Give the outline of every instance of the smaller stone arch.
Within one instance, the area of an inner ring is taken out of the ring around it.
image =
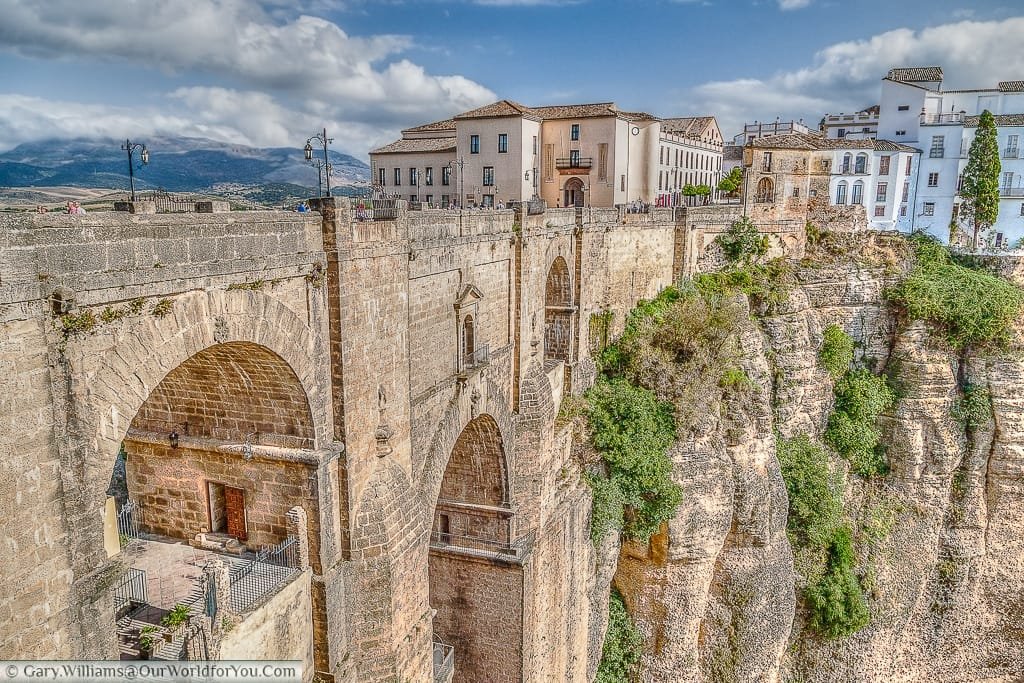
[[[774,201],[774,184],[770,178],[766,177],[762,177],[759,181],[756,189],[755,202],[758,203],[770,203]]]
[[[552,263],[546,279],[545,296],[544,361],[569,361],[573,340],[573,290],[570,272],[564,258],[558,255]]]

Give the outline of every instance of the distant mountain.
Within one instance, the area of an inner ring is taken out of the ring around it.
[[[224,184],[251,186],[286,184],[313,189],[317,187],[317,169],[305,163],[302,148],[257,148],[198,138],[176,137],[151,137],[144,140],[149,152],[149,165],[142,166],[136,154],[136,189],[164,189],[176,192],[198,192]],[[86,187],[128,188],[127,154],[120,149],[123,140],[72,139],[26,143],[0,155],[0,187],[66,186]],[[369,181],[369,166],[350,155],[330,151],[333,188],[364,184]]]

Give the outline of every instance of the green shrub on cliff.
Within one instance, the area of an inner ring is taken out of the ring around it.
[[[824,330],[823,343],[818,355],[822,365],[834,380],[838,380],[849,371],[854,355],[854,344],[852,338],[844,332],[842,328],[836,325],[830,325]]]
[[[671,461],[665,453],[676,437],[676,428],[671,405],[657,399],[653,392],[631,384],[623,378],[608,379],[600,378],[586,394],[591,441],[604,460],[608,473],[606,479],[594,474],[588,478],[595,493],[595,509],[592,521],[592,536],[596,543],[610,529],[621,523],[625,537],[646,541],[670,518],[681,500],[681,489],[671,481]],[[626,507],[624,516],[615,513],[618,505]]]
[[[1024,292],[1013,284],[988,272],[955,263],[946,248],[932,237],[914,234],[911,238],[915,253],[915,264],[909,275],[899,284],[888,291],[887,296],[894,302],[904,308],[909,318],[931,322],[943,328],[947,342],[956,350],[974,344],[1004,347],[1009,343],[1011,326],[1024,304]]]
[[[979,385],[967,384],[963,389],[963,395],[956,401],[952,412],[954,417],[965,430],[973,430],[986,425],[992,417],[991,396],[987,387]]]
[[[808,586],[805,595],[812,614],[811,624],[824,637],[835,638],[852,634],[867,625],[870,617],[861,586],[854,571],[855,561],[850,528],[844,525],[837,528],[827,546],[828,559],[826,572],[818,581]]]
[[[836,403],[824,436],[826,442],[851,463],[852,470],[859,475],[868,476],[885,473],[889,470],[880,446],[881,434],[876,425],[878,415],[895,403],[895,395],[884,377],[875,375],[864,368],[848,372],[835,386]]]
[[[768,235],[761,234],[749,218],[745,216],[735,221],[722,233],[717,236],[715,241],[721,248],[726,258],[731,262],[748,263],[766,254],[769,248]]]
[[[636,627],[626,608],[620,593],[613,588],[609,600],[609,621],[602,649],[602,655],[594,683],[625,683],[632,680],[641,656],[643,641],[642,635]]]

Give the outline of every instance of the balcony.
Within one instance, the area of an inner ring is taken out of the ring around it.
[[[1000,197],[1009,198],[1013,198],[1024,197],[1024,187],[1001,187],[999,191]]]
[[[919,122],[923,125],[953,125],[962,124],[964,119],[964,112],[958,113],[930,114],[921,114]]]
[[[521,563],[532,548],[535,541],[536,532],[531,532],[512,542],[448,533],[437,531],[432,531],[430,539],[430,549],[437,551],[446,551],[508,561]]]
[[[1019,152],[1018,147],[1008,147],[1003,150],[1003,158],[1012,159],[1017,159],[1019,156]]]
[[[451,683],[454,673],[454,647],[437,641],[433,641],[433,665],[434,679],[435,683]]]
[[[570,157],[566,158],[556,158],[556,168],[560,170],[571,169],[589,169],[592,167],[593,157]]]

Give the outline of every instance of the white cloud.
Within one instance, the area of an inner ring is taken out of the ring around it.
[[[813,0],[778,0],[778,4],[780,9],[785,11],[803,8],[809,6]]]
[[[180,75],[191,84],[173,94],[184,120],[194,119],[215,130],[236,130],[254,144],[281,144],[285,138],[307,137],[308,122],[331,122],[361,134],[347,150],[358,155],[405,124],[447,116],[497,99],[491,90],[460,75],[433,75],[400,55],[413,45],[408,36],[386,34],[352,37],[331,21],[309,15],[286,17],[283,0],[263,0],[270,13],[255,0],[166,0],[156,3],[121,0],[47,0],[0,0],[0,48],[28,57],[48,59],[72,58],[131,63]],[[99,121],[109,121],[125,114],[119,108],[85,105],[65,112],[73,120],[76,112],[103,112]],[[12,112],[28,101],[8,98],[0,106]],[[307,0],[305,7],[331,7],[334,0]],[[24,125],[7,124],[8,131],[36,129],[29,120]],[[68,121],[65,128],[88,128],[92,123]]]
[[[837,43],[817,52],[810,66],[776,74],[766,79],[743,78],[705,83],[693,89],[687,101],[688,108],[715,113],[727,138],[739,131],[744,122],[807,117],[813,128],[825,113],[853,112],[877,103],[881,80],[892,67],[942,65],[946,78],[944,88],[994,87],[998,80],[1018,80],[1024,75],[1024,16],[997,21],[962,21],[918,30],[898,29],[860,40]]]

